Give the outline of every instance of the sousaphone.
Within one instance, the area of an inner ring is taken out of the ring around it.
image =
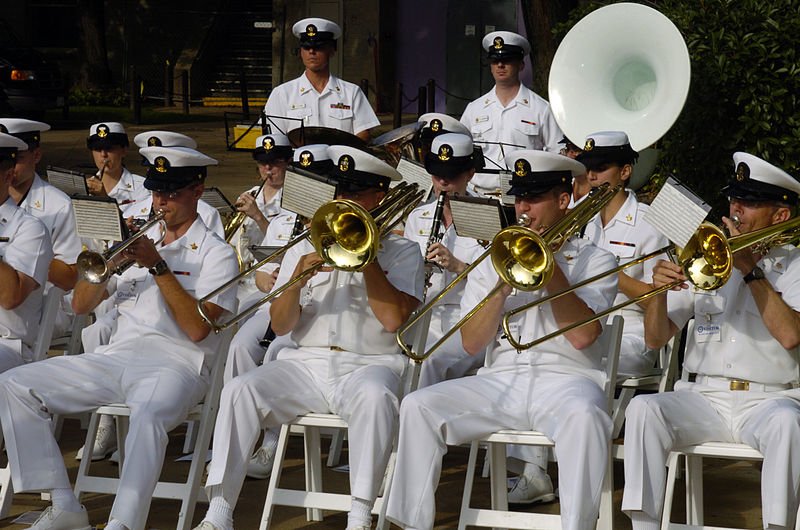
[[[635,189],[646,181],[655,165],[658,156],[646,151],[671,128],[684,106],[690,85],[690,61],[687,47],[679,31],[670,19],[655,9],[640,4],[618,3],[600,8],[580,20],[566,35],[556,51],[549,74],[549,100],[554,117],[565,135],[579,146],[588,135],[596,131],[617,130],[626,132],[634,149],[640,152],[640,162],[635,165],[635,173],[629,186]]]

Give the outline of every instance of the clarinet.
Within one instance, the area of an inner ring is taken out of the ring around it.
[[[259,345],[267,350],[276,337],[270,322],[263,336],[259,341]],[[303,229],[306,219],[297,213],[290,240],[297,236]]]
[[[428,251],[432,245],[441,241],[443,237],[443,220],[444,206],[446,199],[446,192],[442,191],[438,196],[433,218],[432,225],[428,240],[425,249],[426,256]],[[435,268],[439,273],[443,269],[436,263],[426,259],[425,262],[426,267],[423,296],[423,301],[427,294],[427,289],[431,284],[430,280]]]

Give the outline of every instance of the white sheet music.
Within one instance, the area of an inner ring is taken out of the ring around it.
[[[644,219],[671,241],[681,247],[685,247],[696,230],[706,217],[711,207],[682,184],[670,176],[644,215]]]
[[[69,196],[77,194],[82,195],[88,194],[86,182],[86,176],[77,172],[57,167],[49,166],[47,169],[47,174],[48,182]]]
[[[202,200],[218,210],[221,215],[227,215],[235,212],[235,209],[219,188],[215,187],[205,188],[200,199]]]
[[[78,234],[81,238],[95,239],[113,241],[123,241],[123,231],[120,210],[115,200],[99,200],[91,198],[76,198],[72,199]]]
[[[508,191],[510,190],[511,186],[511,180],[513,176],[512,171],[500,171],[499,176],[501,191],[501,201],[503,205],[509,206],[513,206],[515,202],[515,197],[508,195]]]
[[[415,183],[419,185],[419,189],[425,191],[425,197],[429,196],[432,185],[432,180],[430,175],[422,164],[418,162],[410,160],[403,156],[400,160],[396,169],[403,176],[403,180],[410,184]],[[400,183],[394,182],[393,186]]]
[[[491,241],[502,228],[502,223],[499,208],[499,204],[496,200],[486,203],[467,201],[454,197],[449,200],[454,225],[457,235],[487,241]]]
[[[336,186],[327,182],[303,175],[290,169],[286,173],[281,203],[282,208],[293,212],[310,219],[320,206],[331,200],[335,199]]]

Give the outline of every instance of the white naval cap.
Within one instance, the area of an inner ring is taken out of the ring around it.
[[[94,150],[104,149],[114,146],[118,146],[127,147],[130,143],[126,132],[122,124],[117,122],[100,122],[92,125],[89,130],[89,135],[87,139],[87,148]]]
[[[327,152],[334,165],[330,176],[337,180],[338,188],[345,191],[358,191],[370,188],[378,188],[382,190],[388,190],[390,181],[402,181],[402,175],[394,168],[385,162],[370,154],[353,147],[340,145],[333,145],[328,147]]]
[[[50,130],[51,126],[43,122],[19,118],[2,118],[0,121],[0,133],[5,133],[16,137],[28,144],[32,149],[39,145],[41,138],[41,132]]]
[[[797,206],[800,195],[800,182],[783,170],[751,154],[743,152],[736,152],[733,156],[735,168],[735,174],[727,187],[722,190],[730,197],[746,200],[759,201],[778,201]]]
[[[471,135],[456,133],[445,133],[437,136],[433,139],[430,150],[425,158],[425,168],[432,175],[443,178],[451,178],[460,175],[466,171],[475,168],[475,152]]]
[[[256,138],[255,143],[255,148],[252,155],[255,160],[264,164],[272,162],[277,159],[283,160],[287,161],[291,159],[293,150],[291,143],[288,137],[281,133],[269,133],[271,134],[262,135]]]
[[[516,33],[507,31],[495,31],[486,35],[482,41],[482,45],[489,59],[521,59],[526,55],[530,53],[531,49],[529,42],[522,36]]]
[[[134,138],[134,142],[136,146],[141,148],[158,146],[169,147],[187,147],[197,149],[197,143],[193,138],[178,132],[156,130],[154,131],[148,131],[137,134]]]
[[[9,134],[0,133],[0,161],[11,160],[15,160],[18,151],[27,150],[28,148],[28,144],[22,140]]]
[[[418,118],[418,123],[425,123],[419,134],[424,139],[429,139],[444,133],[457,133],[467,135],[471,137],[471,131],[457,119],[446,114],[432,112],[424,114]]]
[[[339,39],[341,35],[341,29],[339,25],[329,20],[321,18],[305,18],[295,23],[292,28],[292,32],[300,41],[301,46],[306,47],[312,47],[320,46],[328,42],[333,42]]]
[[[582,152],[575,158],[580,162],[590,169],[603,164],[613,163],[626,164],[633,164],[638,157],[638,153],[632,149],[629,139],[626,133],[621,131],[600,131],[588,135],[585,140]]]
[[[145,188],[155,191],[174,191],[195,183],[203,181],[207,174],[206,167],[219,164],[216,160],[194,149],[186,147],[162,147],[157,146],[141,148],[138,152],[148,161],[149,166],[144,184]]]
[[[559,154],[537,150],[518,150],[508,154],[505,158],[506,165],[513,171],[513,175],[508,195],[525,196],[537,195],[545,192],[557,185],[571,183],[573,177],[583,175],[587,171],[582,163]]]
[[[327,174],[333,167],[333,163],[328,153],[328,144],[310,144],[295,149],[293,157],[293,165],[300,168],[319,174]]]

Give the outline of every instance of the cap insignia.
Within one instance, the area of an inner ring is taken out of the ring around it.
[[[736,180],[740,182],[744,181],[748,179],[750,175],[750,170],[748,165],[744,162],[740,162],[737,166],[736,173],[736,177],[735,175]]]
[[[309,151],[303,151],[300,155],[300,165],[303,167],[310,167],[314,160],[313,154]]]
[[[11,152],[9,155],[11,159],[16,159],[17,155],[17,153],[15,152]]]
[[[110,131],[110,130],[108,126],[104,124],[99,124],[96,130],[96,133],[99,138],[103,138],[107,137]]]
[[[586,151],[591,151],[595,146],[595,142],[593,138],[588,138],[585,143],[583,150]]]
[[[160,139],[156,136],[152,136],[148,138],[147,143],[148,146],[162,146],[162,143]]]
[[[498,50],[503,48],[504,45],[504,41],[502,37],[498,36],[494,38],[493,45],[494,49]]]
[[[354,169],[355,164],[353,158],[349,155],[343,155],[339,158],[338,165],[339,172],[346,173]]]
[[[266,151],[270,151],[271,150],[275,147],[274,140],[273,138],[269,137],[265,137],[262,141],[262,146]]]
[[[154,161],[154,166],[156,170],[160,173],[165,173],[169,170],[170,165],[169,161],[163,156],[158,156]]]
[[[312,37],[316,36],[317,32],[317,27],[313,24],[309,24],[306,29],[306,34],[308,37]]]
[[[445,162],[450,160],[452,156],[453,152],[452,147],[447,144],[442,144],[439,148],[438,152],[438,156],[439,160]]]
[[[530,164],[527,160],[523,159],[519,159],[514,163],[515,171],[515,175],[520,177],[524,177],[529,174],[531,169]]]
[[[0,132],[5,133],[3,134],[8,134],[8,130],[6,126],[2,124],[0,124]]]
[[[442,129],[442,124],[441,120],[437,119],[433,119],[435,120],[432,120],[431,125],[430,127],[433,132],[438,132]]]

